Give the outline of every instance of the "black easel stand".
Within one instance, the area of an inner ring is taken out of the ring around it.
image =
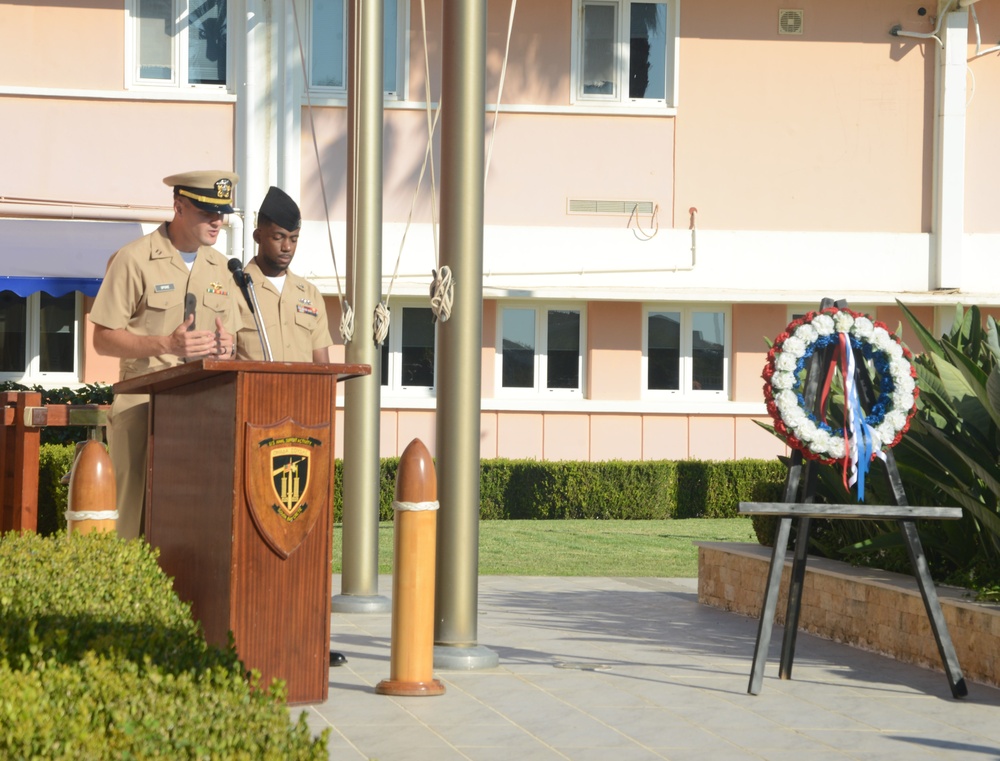
[[[760,694],[793,516],[798,520],[781,653],[779,678],[791,679],[806,562],[811,518],[870,519],[897,519],[931,625],[953,697],[958,698],[967,696],[967,689],[915,525],[916,518],[939,519],[956,519],[962,516],[962,508],[934,508],[909,506],[891,449],[886,451],[885,470],[895,504],[887,506],[815,504],[817,463],[805,460],[799,450],[792,453],[782,503],[740,503],[740,513],[779,516],[780,521],[773,549],[760,619],[748,692],[755,695]],[[828,347],[810,357],[804,397],[806,408],[817,409],[821,369],[829,362],[834,347]],[[861,372],[865,360],[855,348],[857,369],[855,378],[862,406],[869,410],[875,398],[868,372]],[[823,299],[820,309],[835,306],[846,309],[846,302]],[[802,502],[795,502],[802,485]]]

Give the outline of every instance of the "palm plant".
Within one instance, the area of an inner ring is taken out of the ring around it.
[[[958,308],[950,331],[937,340],[903,304],[899,304],[926,351],[915,359],[919,385],[918,414],[912,421],[910,432],[897,446],[896,457],[905,483],[940,498],[940,504],[961,506],[967,515],[952,532],[947,543],[955,553],[961,555],[960,569],[970,582],[978,585],[1000,581],[1000,461],[997,454],[1000,443],[1000,336],[993,316],[986,317],[985,329],[979,307]]]

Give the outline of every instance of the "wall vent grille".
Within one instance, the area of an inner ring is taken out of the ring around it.
[[[804,11],[796,9],[780,9],[778,12],[778,31],[779,35],[802,35],[803,31]]]
[[[649,215],[653,213],[655,204],[651,201],[594,200],[582,199],[569,199],[568,204],[568,214],[585,214],[630,215],[634,212],[641,215]]]

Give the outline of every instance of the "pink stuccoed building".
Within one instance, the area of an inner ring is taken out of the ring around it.
[[[1000,312],[1000,215],[996,210],[996,179],[1000,174],[1000,1],[799,1],[784,9],[758,0],[521,0],[488,3],[483,290],[481,457],[584,460],[774,457],[784,448],[755,422],[766,421],[760,378],[769,339],[828,295],[898,328],[901,301],[938,332],[947,327],[958,303]],[[242,176],[221,251],[245,260],[252,256],[253,215],[269,185],[279,184],[300,202],[305,222],[293,267],[323,292],[336,338],[348,270],[348,0],[44,0],[0,4],[0,379],[59,386],[117,380],[117,361],[93,353],[87,316],[110,253],[170,217],[170,193],[160,178],[196,168],[231,168]],[[442,0],[384,0],[383,280],[392,322],[381,356],[381,455],[397,456],[414,437],[435,444],[435,327],[427,297],[436,255],[434,205],[440,196],[439,132],[433,142],[434,171],[422,171],[431,123],[442,97]],[[905,324],[902,339],[919,350]]]

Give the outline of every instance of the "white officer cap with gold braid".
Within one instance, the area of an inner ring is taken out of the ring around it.
[[[235,186],[239,181],[239,176],[234,173],[221,170],[206,170],[189,172],[168,176],[163,179],[164,184],[173,187],[176,193],[186,198],[199,208],[206,211],[224,214],[234,213],[233,205]]]

